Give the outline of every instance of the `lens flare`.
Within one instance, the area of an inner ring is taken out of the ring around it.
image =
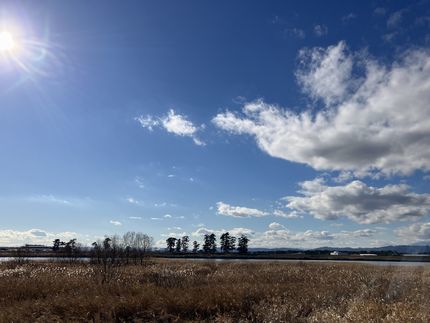
[[[15,48],[15,44],[16,45],[13,37],[12,34],[6,31],[1,31],[0,34],[0,52],[6,52],[11,51]]]

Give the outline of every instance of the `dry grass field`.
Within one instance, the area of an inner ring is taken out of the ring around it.
[[[53,322],[57,321],[78,322],[146,322],[151,321],[171,322],[194,321],[235,322],[430,322],[430,269],[423,267],[386,267],[359,264],[307,263],[273,263],[268,262],[248,263],[225,263],[159,260],[147,261],[145,265],[130,265],[114,268],[106,273],[99,267],[91,264],[35,263],[20,264],[8,263],[0,264],[0,322]]]

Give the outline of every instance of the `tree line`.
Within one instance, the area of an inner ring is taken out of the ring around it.
[[[249,240],[246,235],[242,235],[237,239],[228,232],[224,232],[220,237],[220,250],[224,253],[228,253],[236,250],[240,253],[247,253]],[[189,245],[190,241],[189,236],[186,235],[180,238],[170,237],[166,240],[167,250],[171,253],[187,253],[191,250]],[[215,233],[205,234],[203,240],[203,245],[200,250],[200,245],[197,241],[193,241],[191,251],[194,253],[202,252],[207,253],[216,253],[217,249],[217,239]],[[237,240],[237,246],[235,245]]]

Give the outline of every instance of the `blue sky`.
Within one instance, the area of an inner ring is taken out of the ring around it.
[[[430,239],[430,3],[426,1],[288,1],[195,1],[63,2],[53,1],[29,2],[3,1],[0,6],[0,246],[27,243],[48,243],[57,237],[64,239],[75,237],[87,244],[107,234],[142,231],[153,236],[159,247],[168,236],[189,235],[199,241],[204,233],[229,231],[237,235],[246,233],[255,247],[374,246],[402,243],[427,243]]]

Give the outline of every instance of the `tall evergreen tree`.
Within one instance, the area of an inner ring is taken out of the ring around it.
[[[246,236],[242,234],[239,238],[238,241],[238,247],[237,249],[239,253],[247,253],[248,251],[248,244],[249,240]]]
[[[214,233],[210,234],[206,234],[204,237],[204,242],[203,249],[205,253],[215,253],[216,251],[216,237]]]
[[[183,236],[181,240],[181,245],[183,253],[184,252],[188,252],[189,242],[189,237],[187,236]]]
[[[227,233],[222,234],[220,238],[220,245],[221,251],[227,253],[235,249],[235,245],[236,239],[234,236],[230,236],[229,232],[225,232]]]
[[[193,241],[193,252],[196,253],[199,251],[200,244],[196,241]]]

